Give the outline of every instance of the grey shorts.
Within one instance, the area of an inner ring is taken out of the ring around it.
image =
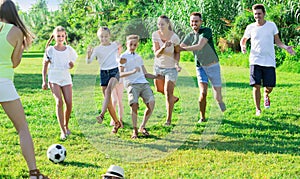
[[[135,103],[138,103],[138,98],[141,96],[145,104],[150,103],[148,102],[154,101],[154,95],[152,90],[149,84],[147,83],[139,83],[137,84],[132,84],[128,85],[127,89],[128,99],[128,103],[131,105]]]
[[[165,77],[165,81],[169,81],[176,82],[178,76],[178,72],[176,68],[161,68],[157,66],[154,66],[154,75],[160,74],[161,75]]]
[[[222,85],[222,83],[220,71],[220,67],[219,63],[214,64],[209,66],[205,66],[197,67],[196,68],[198,83],[208,83],[210,81],[213,87],[221,87]]]
[[[13,101],[20,98],[18,94],[12,81],[8,79],[4,78],[0,78],[0,102],[4,102]]]

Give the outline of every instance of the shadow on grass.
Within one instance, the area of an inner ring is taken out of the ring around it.
[[[224,151],[230,151],[246,153],[248,152],[263,153],[276,153],[285,154],[300,155],[300,149],[299,151],[300,142],[299,138],[300,134],[300,127],[283,121],[282,120],[279,122],[275,120],[265,117],[260,118],[255,118],[250,122],[246,123],[235,121],[228,120],[226,119],[222,121],[222,125],[226,127],[226,131],[222,130],[219,130],[216,138],[211,140],[210,143],[204,148],[208,149]],[[194,149],[199,149],[199,140],[192,139],[188,139],[184,145],[179,150]],[[197,127],[193,133],[197,135],[202,135],[202,129],[206,126],[202,125]],[[300,115],[295,115],[299,120]]]
[[[75,161],[69,161],[71,162],[65,161],[64,162],[59,164],[59,165],[68,166],[74,166],[82,168],[100,168],[100,166],[88,163],[79,162]]]

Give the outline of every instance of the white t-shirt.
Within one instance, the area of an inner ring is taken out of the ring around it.
[[[69,69],[70,68],[69,63],[71,61],[74,63],[78,56],[76,52],[72,47],[67,45],[65,50],[64,51],[60,51],[56,50],[53,46],[49,46],[46,50],[44,56],[44,60],[46,61],[50,61],[48,69],[49,69],[48,74],[48,81],[52,83],[56,83],[60,85],[63,85],[72,84],[72,81]]]
[[[45,51],[44,58],[42,58],[46,61],[50,61],[49,70],[67,70],[70,68],[69,63],[70,61],[75,62],[78,56],[76,52],[72,47],[67,45],[65,50],[64,51],[60,51],[56,50],[53,46],[49,46]]]
[[[121,58],[125,58],[126,59],[126,63],[122,64],[119,65],[123,67],[124,67],[124,72],[132,71],[133,70],[137,67],[140,67],[140,71],[128,76],[124,77],[124,86],[126,87],[130,84],[147,83],[149,83],[148,82],[145,77],[143,70],[142,72],[142,67],[144,64],[142,58],[137,54],[131,54],[128,50],[121,55]]]
[[[180,40],[178,36],[174,32],[172,36],[170,39],[170,40],[172,43],[172,45],[168,47],[165,48],[162,54],[157,58],[156,56],[155,59],[154,64],[159,67],[162,68],[175,68],[174,50],[174,46],[176,46],[180,44]],[[156,31],[152,33],[152,41],[154,42],[158,42],[160,47],[162,47],[164,43],[160,37],[158,33],[158,31]]]
[[[245,31],[244,36],[246,38],[251,38],[251,49],[249,58],[250,64],[251,65],[257,65],[271,67],[276,67],[275,55],[274,42],[274,35],[279,34],[278,29],[275,23],[273,22],[266,21],[266,23],[262,26],[258,26],[254,23],[248,25]]]
[[[95,47],[91,55],[90,59],[86,59],[87,63],[91,63],[96,56],[100,66],[101,71],[102,70],[108,70],[119,67],[118,66],[118,61],[117,63],[118,55],[118,45],[116,42],[112,42],[110,45],[106,46],[100,45]]]

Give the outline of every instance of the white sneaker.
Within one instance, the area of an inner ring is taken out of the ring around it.
[[[260,116],[261,114],[261,110],[256,110],[256,116]]]
[[[67,136],[65,135],[67,134],[61,133],[60,139],[62,140],[66,140]]]

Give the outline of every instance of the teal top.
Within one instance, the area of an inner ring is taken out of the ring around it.
[[[6,23],[0,22],[0,50],[1,48],[0,55],[0,78],[6,78],[12,80],[13,80],[14,73],[12,61],[11,57],[14,50],[14,48],[7,40],[7,36],[13,26],[12,24],[8,24]]]
[[[217,54],[215,50],[212,35],[212,31],[210,28],[206,27],[201,27],[197,33],[192,32],[188,34],[185,38],[182,43],[188,46],[190,46],[198,44],[200,39],[204,37],[204,38],[208,39],[208,41],[206,45],[200,50],[193,51],[194,56],[196,65],[197,67],[204,66],[208,65],[212,63],[220,61],[219,60]]]

